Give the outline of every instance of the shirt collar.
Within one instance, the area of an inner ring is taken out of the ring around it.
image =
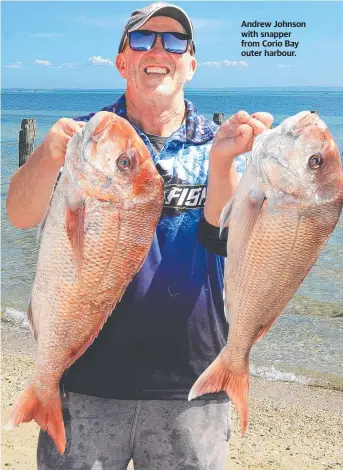
[[[194,144],[203,144],[213,139],[216,130],[218,126],[212,123],[197,111],[193,103],[186,99],[185,98],[186,112],[186,118],[183,124],[170,136],[168,140],[178,140],[182,142],[190,142]],[[123,94],[116,103],[108,107],[104,108],[104,110],[111,111],[128,120],[127,114],[125,93]],[[137,128],[133,126],[141,136],[145,134]]]

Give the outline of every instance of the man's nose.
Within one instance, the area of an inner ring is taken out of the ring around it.
[[[159,36],[157,36],[155,43],[153,47],[152,49],[151,47],[151,50],[158,51],[164,51],[164,50],[162,42],[162,38]]]

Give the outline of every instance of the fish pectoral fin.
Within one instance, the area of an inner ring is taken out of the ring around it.
[[[221,214],[219,221],[220,225],[220,229],[219,236],[221,237],[222,232],[224,228],[228,226],[230,217],[232,210],[233,203],[233,199],[231,199],[225,206],[222,211]]]
[[[242,436],[245,434],[248,422],[248,392],[249,388],[248,363],[246,365],[246,369],[241,372],[231,370],[226,364],[226,362],[223,358],[223,353],[221,353],[203,373],[194,384],[189,393],[188,399],[189,401],[204,394],[225,391],[226,393],[232,401],[238,412],[240,417]]]
[[[39,398],[33,385],[29,385],[20,397],[7,419],[6,422],[6,429],[11,429],[18,424],[35,420],[42,429],[43,431],[47,431],[54,441],[61,455],[65,452],[66,438],[59,390],[56,386],[56,394],[45,403]]]
[[[273,319],[265,325],[261,327],[261,328],[256,338],[255,337],[255,342],[256,342],[262,339],[269,330],[271,327],[276,321],[278,317],[274,318],[276,319]]]
[[[85,205],[84,201],[80,199],[77,203],[67,201],[66,206],[66,231],[71,244],[75,259],[78,276],[80,277],[81,273],[83,256],[84,244],[84,235],[85,213]]]
[[[240,246],[244,247],[247,243],[255,226],[257,220],[260,214],[263,205],[266,199],[266,195],[265,192],[258,188],[253,188],[248,194],[247,198],[242,202],[244,206],[241,213],[242,215],[241,223],[240,240],[241,238]]]

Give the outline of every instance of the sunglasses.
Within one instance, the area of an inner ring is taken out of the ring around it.
[[[129,44],[131,49],[135,51],[148,51],[152,49],[156,41],[157,37],[161,37],[162,44],[164,49],[169,52],[177,54],[184,54],[186,51],[191,37],[186,34],[177,32],[158,32],[146,30],[135,30],[137,31],[128,32],[127,35],[129,39]]]

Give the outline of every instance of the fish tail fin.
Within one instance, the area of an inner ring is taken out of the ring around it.
[[[20,397],[11,412],[6,421],[6,429],[11,429],[18,424],[35,420],[42,429],[43,431],[47,431],[55,443],[61,455],[64,454],[66,442],[65,432],[59,390],[56,390],[56,395],[46,403],[41,400],[37,394],[34,385],[30,384]]]
[[[248,362],[245,370],[239,372],[228,368],[220,354],[195,382],[189,393],[188,400],[191,400],[204,394],[225,391],[232,401],[239,414],[240,418],[242,433],[242,437],[245,434],[248,421],[248,391],[249,387]]]

